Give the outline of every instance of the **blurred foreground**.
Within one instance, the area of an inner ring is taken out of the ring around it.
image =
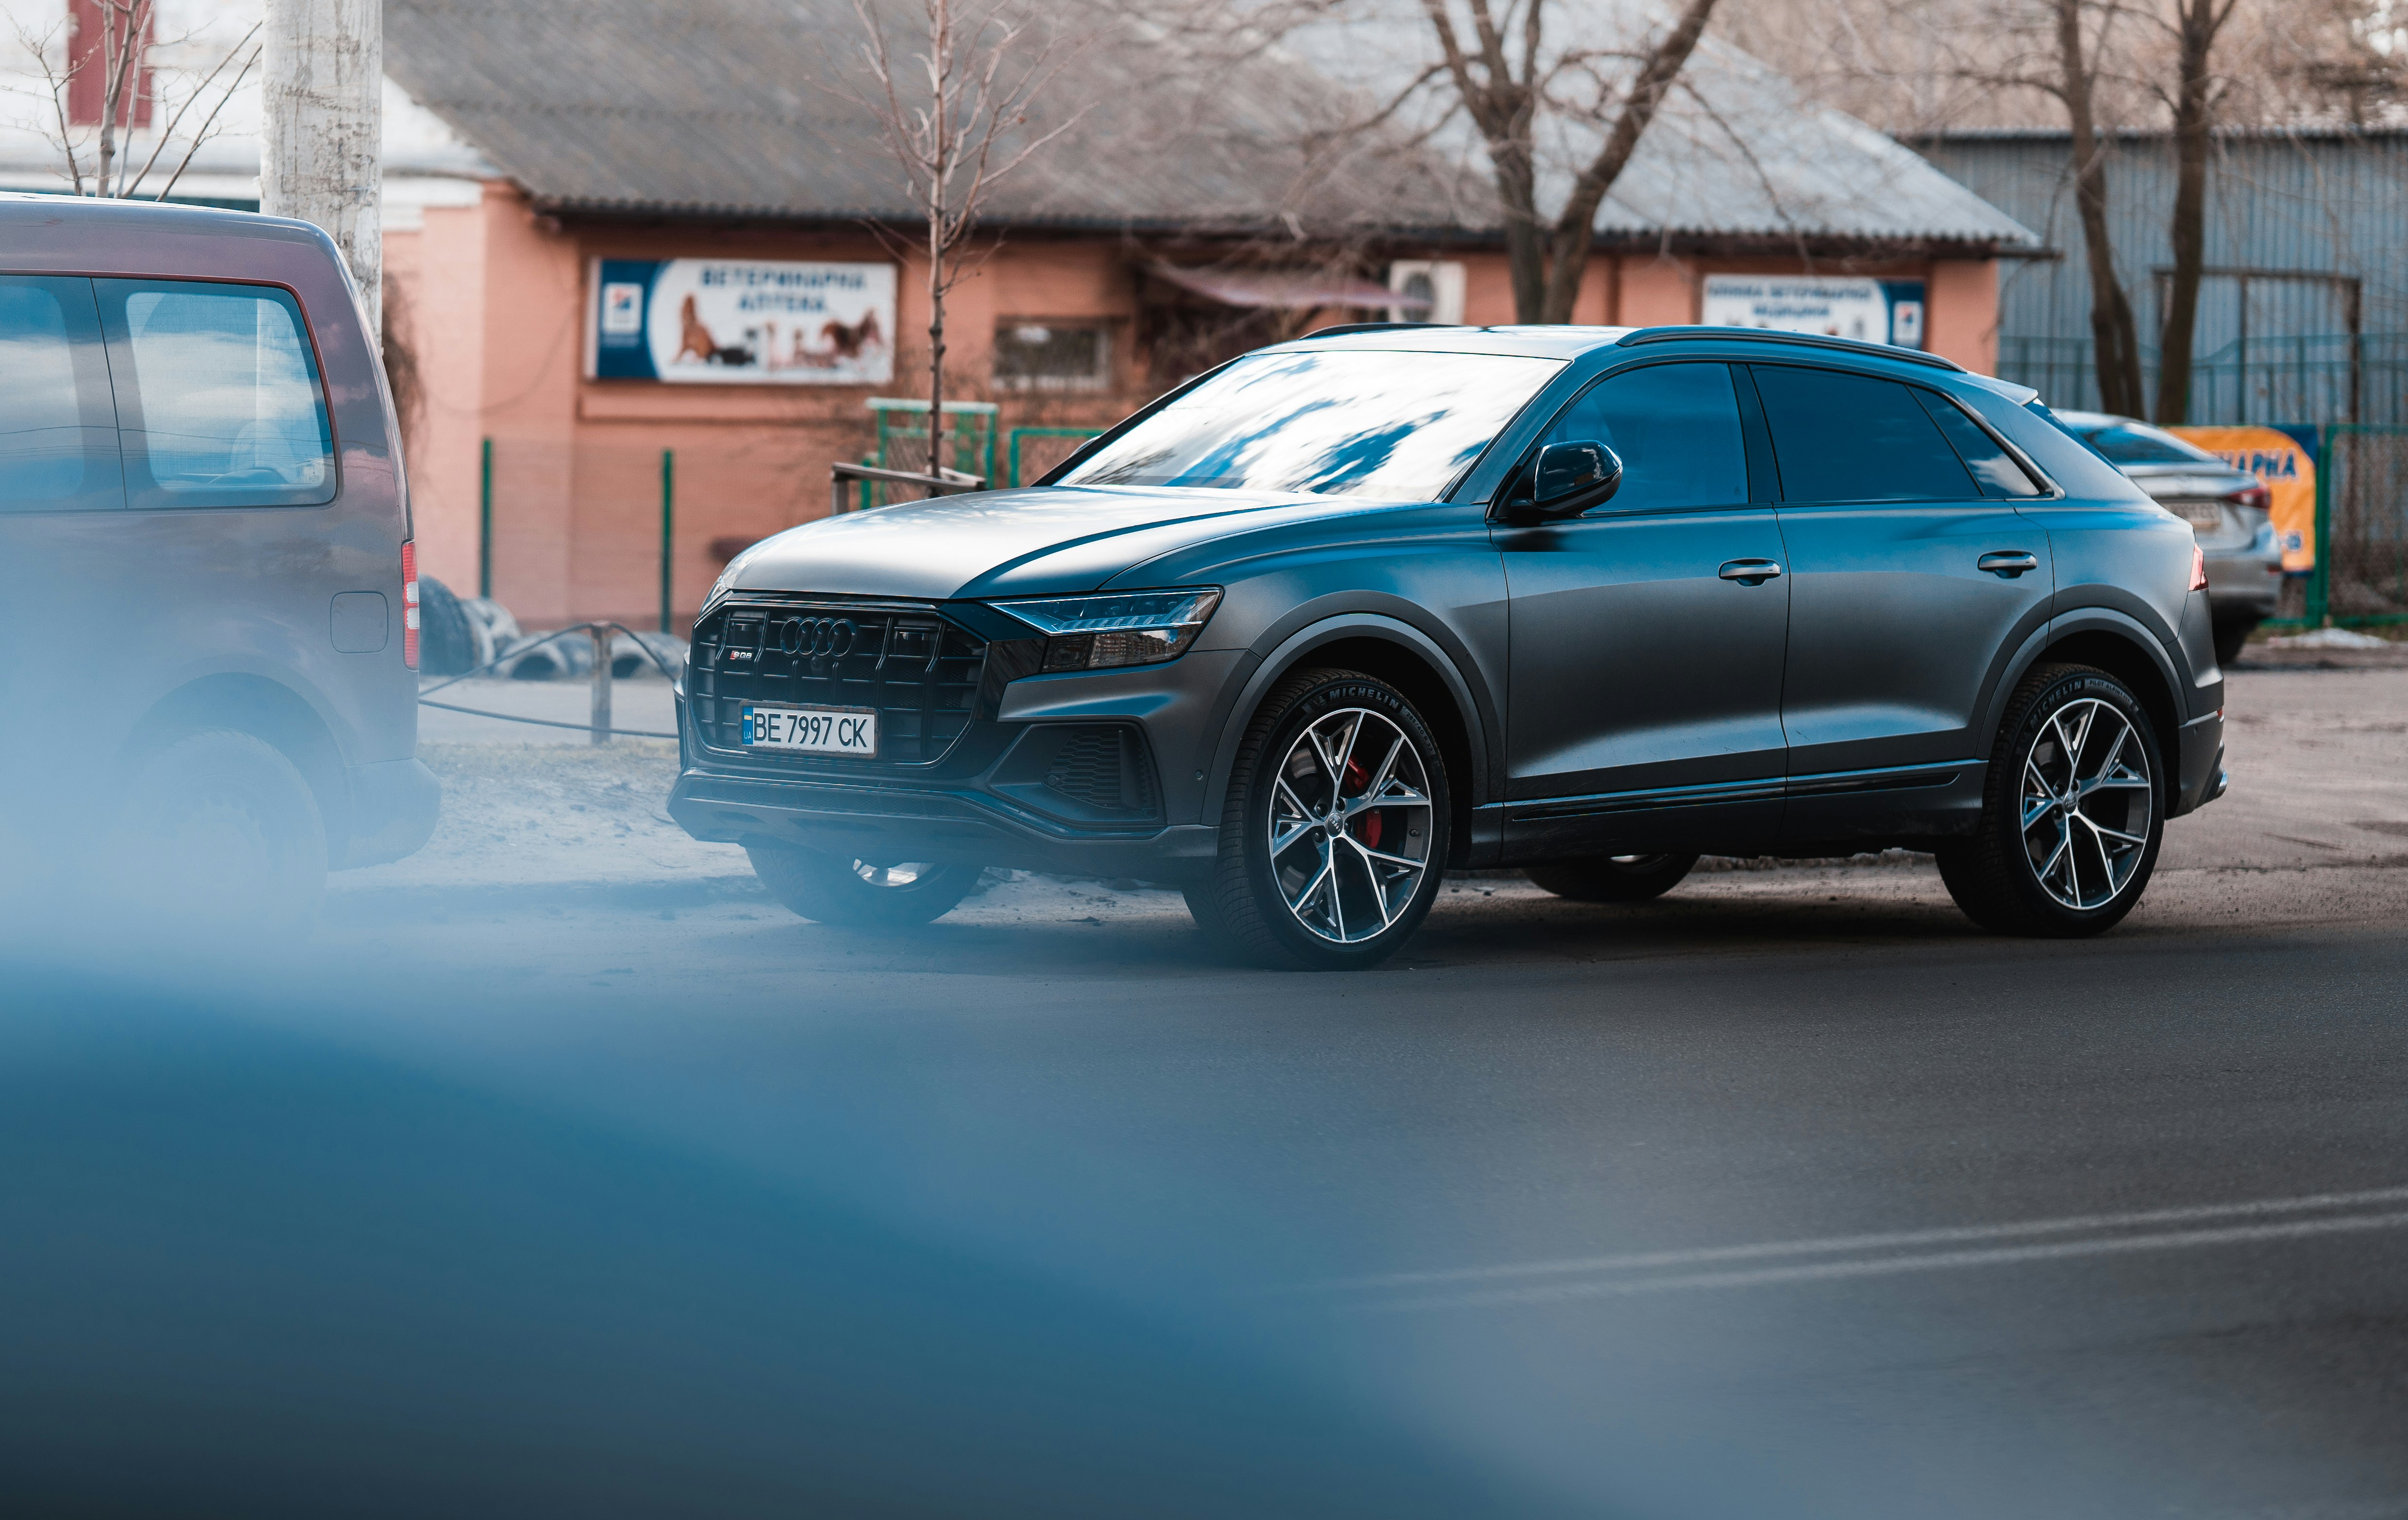
[[[18,946],[0,1068],[0,1465],[16,1505],[46,1513],[937,1514],[2386,1515],[2408,1511],[2408,670],[2236,674],[2232,798],[2174,826],[2156,885],[2124,929],[2087,944],[1999,940],[1971,929],[1923,863],[1708,871],[1645,910],[1567,905],[1511,879],[1458,878],[1413,947],[1382,971],[1338,979],[1230,970],[1210,960],[1175,895],[1133,884],[1008,879],[920,935],[871,937],[801,923],[747,885],[740,851],[695,845],[654,822],[659,748],[432,747],[452,810],[422,857],[337,878],[327,922],[308,945],[144,961],[64,941]]]

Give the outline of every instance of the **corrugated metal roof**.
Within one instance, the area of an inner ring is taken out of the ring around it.
[[[861,27],[849,0],[386,0],[387,73],[541,203],[564,209],[822,220],[913,219],[869,109],[845,92],[859,88]],[[1487,237],[1502,225],[1484,158],[1458,117],[1426,137],[1409,112],[1379,135],[1332,137],[1332,129],[1421,70],[1434,43],[1413,0],[1366,0],[1367,7],[1283,46],[1232,60],[1128,24],[1087,45],[1036,103],[1037,132],[1078,116],[1062,136],[1001,186],[990,204],[991,222],[1025,227],[1313,233],[1345,230]],[[1807,108],[1777,73],[1710,39],[1598,217],[1603,233],[2024,245],[2036,241],[2024,228],[1896,143],[1848,118]],[[1656,12],[1650,0],[1557,0],[1555,23],[1585,38],[1636,35]],[[1568,164],[1598,136],[1576,129],[1547,147],[1558,197]],[[897,9],[888,34],[908,53],[909,22]]]

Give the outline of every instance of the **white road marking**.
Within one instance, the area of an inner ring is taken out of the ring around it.
[[[1298,1286],[1284,1291],[1342,1296],[1365,1309],[1405,1310],[1522,1303],[1688,1289],[1734,1288],[2030,1262],[2155,1250],[2189,1249],[2408,1226],[2408,1213],[2389,1207],[2408,1203],[2408,1185],[2292,1197],[2028,1221],[1376,1275]],[[1414,1294],[1412,1290],[1453,1287],[1469,1291]],[[1852,1259],[1783,1262],[1780,1258],[1836,1257]],[[2035,1239],[2068,1234],[2090,1238],[2060,1240]],[[1667,1269],[1702,1267],[1726,1268],[1703,1272]],[[1732,1269],[1730,1264],[1760,1261],[1770,1265]]]

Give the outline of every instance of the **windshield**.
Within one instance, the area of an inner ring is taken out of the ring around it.
[[[1241,358],[1143,422],[1062,477],[1055,484],[1169,486],[1347,495],[1405,500],[1434,500],[1530,397],[1559,371],[1559,361],[1529,357],[1385,351],[1269,351]]]
[[[2110,462],[2119,465],[2197,464],[2221,464],[2214,456],[2160,429],[2132,422],[2120,422],[2096,428],[2076,428],[2077,433]]]

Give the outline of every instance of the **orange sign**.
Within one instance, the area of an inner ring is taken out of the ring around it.
[[[2181,426],[2169,430],[2217,456],[2234,467],[2255,475],[2270,491],[2270,514],[2286,573],[2305,573],[2315,564],[2315,480],[2314,452],[2286,432],[2263,425],[2236,426]]]

